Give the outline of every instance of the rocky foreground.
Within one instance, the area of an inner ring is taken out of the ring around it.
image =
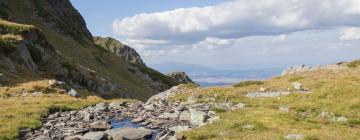
[[[218,104],[203,104],[195,103],[196,101],[190,98],[185,102],[170,102],[169,97],[181,92],[181,89],[177,86],[150,98],[146,103],[138,102],[124,102],[100,103],[95,106],[88,107],[82,110],[77,111],[57,112],[48,116],[47,118],[44,118],[42,128],[34,131],[22,130],[22,135],[21,139],[32,140],[55,140],[59,139],[72,140],[105,140],[109,139],[116,140],[128,139],[132,140],[143,139],[159,139],[163,140],[172,139],[185,139],[180,136],[176,136],[176,133],[188,130],[206,125],[220,119],[212,109],[217,108],[228,110],[244,107],[244,104],[234,105],[230,102],[225,101],[224,103]],[[121,121],[128,119],[133,123],[143,126],[138,128],[123,127],[112,129],[111,122]]]

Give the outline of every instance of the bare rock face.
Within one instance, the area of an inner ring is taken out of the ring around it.
[[[328,65],[322,66],[309,66],[303,65],[293,66],[289,68],[288,68],[282,72],[281,76],[296,74],[305,72],[319,70],[323,69],[328,70],[341,70],[347,67],[341,64],[343,63],[339,63],[337,64]]]
[[[165,74],[168,76],[174,78],[177,82],[186,84],[189,83],[193,83],[194,85],[195,81],[194,83],[185,72],[171,72],[173,73]]]
[[[145,65],[139,54],[136,51],[136,50],[124,44],[117,40],[110,37],[102,38],[104,37],[94,37],[94,40],[95,44],[96,44],[110,52],[116,55],[124,60],[128,61],[135,64]]]

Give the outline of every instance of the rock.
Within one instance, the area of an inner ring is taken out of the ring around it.
[[[185,72],[174,72],[166,74],[168,76],[174,79],[178,82],[181,83],[186,84],[190,83],[195,84],[195,82],[193,82]]]
[[[47,136],[42,135],[40,136],[35,139],[36,140],[53,140],[51,138]]]
[[[190,112],[188,111],[184,111],[180,113],[180,120],[183,121],[190,121],[191,120],[190,116]]]
[[[153,104],[148,105],[144,106],[144,109],[149,111],[153,111],[155,109]]]
[[[301,134],[291,134],[286,136],[285,135],[285,140],[303,140],[304,138],[305,137]]]
[[[218,116],[214,116],[216,117],[212,117],[207,120],[209,123],[212,123],[220,120],[220,117]]]
[[[258,90],[261,92],[263,92],[267,91],[267,88],[262,87]]]
[[[148,100],[144,105],[146,106],[147,105],[154,104],[154,103],[159,101],[162,100],[168,100],[169,97],[173,95],[175,95],[178,90],[179,86],[175,86],[171,88],[170,89],[160,93],[153,96],[149,99]]]
[[[246,107],[246,104],[242,103],[239,103],[235,106],[240,109]]]
[[[170,127],[169,130],[175,132],[176,133],[190,130],[189,126],[172,126],[174,127]]]
[[[175,113],[168,113],[166,112],[161,114],[157,117],[159,118],[164,119],[178,119],[179,115]]]
[[[105,121],[98,121],[91,123],[89,127],[91,130],[100,131],[104,131],[111,128],[111,125],[109,124]]]
[[[37,97],[42,96],[44,94],[41,92],[34,92],[30,95]]]
[[[111,139],[116,140],[124,140],[122,139],[131,140],[139,140],[151,138],[152,132],[153,131],[143,128],[137,128],[123,127],[125,128],[120,128],[108,130],[105,132]]]
[[[113,102],[109,104],[109,108],[112,109],[118,110],[119,109],[123,109],[124,107],[125,102]]]
[[[246,125],[241,128],[246,129],[250,130],[255,128],[255,125]]]
[[[70,91],[68,93],[69,96],[76,97],[78,96],[78,92],[73,89],[70,89]]]
[[[290,108],[288,106],[284,105],[280,106],[278,108],[280,112],[288,113],[290,110]]]
[[[101,47],[102,47],[112,53],[126,61],[136,64],[144,65],[145,67],[145,64],[138,53],[132,48],[126,45],[125,45],[117,40],[110,37],[105,38],[101,37],[94,37],[94,42]]]
[[[104,140],[106,139],[105,134],[104,132],[89,132],[87,133],[81,137],[83,140]]]
[[[321,112],[320,115],[321,117],[326,118],[330,118],[331,116],[332,115],[328,112]]]
[[[338,122],[347,122],[348,120],[349,119],[343,116],[340,117],[337,117],[336,120]]]
[[[292,85],[294,89],[298,91],[303,90],[303,85],[299,82],[293,82]]]
[[[290,94],[290,92],[280,91],[278,92],[251,92],[246,94],[246,97],[252,98],[265,97],[276,97],[288,95]]]
[[[205,122],[207,118],[207,114],[205,112],[199,111],[190,110],[190,123],[193,125],[197,126],[201,125]]]
[[[145,119],[140,117],[135,119],[134,119],[130,122],[135,123],[140,123],[144,121]]]

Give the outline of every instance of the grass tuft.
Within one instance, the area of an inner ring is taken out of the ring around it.
[[[234,87],[242,87],[254,85],[262,85],[265,83],[263,81],[259,81],[252,80],[248,81],[242,81],[234,85]]]

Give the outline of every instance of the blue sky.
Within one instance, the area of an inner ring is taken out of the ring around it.
[[[352,60],[360,57],[360,0],[354,0],[262,0],[153,0],[109,0],[105,1],[91,0],[71,0],[74,5],[84,17],[91,32],[95,35],[114,37],[136,49],[147,64],[151,65],[156,63],[171,62],[191,63],[226,69],[243,69],[285,67],[302,64],[312,65],[333,63]]]

